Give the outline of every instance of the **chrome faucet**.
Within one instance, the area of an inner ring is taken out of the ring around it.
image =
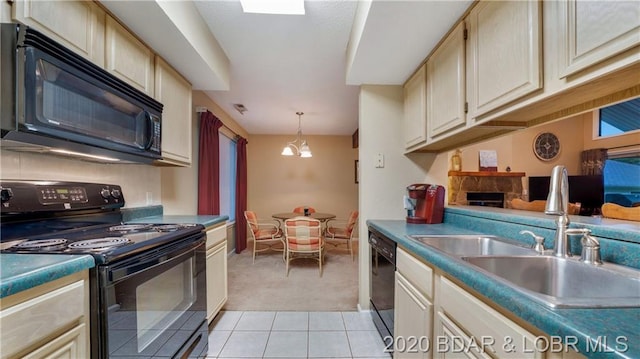
[[[566,231],[569,225],[568,208],[568,200],[569,194],[567,170],[563,165],[558,165],[553,168],[550,181],[549,193],[546,203],[545,214],[558,216],[556,220],[556,232],[554,242],[553,255],[559,257],[567,257],[571,256],[570,247]]]

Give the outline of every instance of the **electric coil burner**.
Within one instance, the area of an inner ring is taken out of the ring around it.
[[[204,227],[198,224],[123,224],[120,209],[125,203],[120,186],[102,184],[44,181],[1,181],[0,186],[2,219],[0,237],[2,252],[17,254],[68,254],[91,255],[97,265],[90,270],[91,320],[91,357],[100,359],[137,357],[152,358],[198,358],[207,355],[205,242]]]

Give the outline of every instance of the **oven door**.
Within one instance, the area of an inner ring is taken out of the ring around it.
[[[99,278],[103,280],[103,284],[99,284],[100,299],[97,335],[92,337],[92,351],[98,346],[100,353],[91,357],[98,358],[111,358],[141,356],[146,358],[187,357],[197,357],[207,350],[205,245],[203,234],[198,235],[163,248],[150,250],[146,253],[117,263],[99,267]]]

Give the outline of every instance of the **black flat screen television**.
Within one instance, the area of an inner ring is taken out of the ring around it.
[[[581,208],[580,215],[588,216],[599,213],[600,208],[604,202],[604,180],[602,175],[580,175],[578,176],[568,176],[569,194],[569,202],[573,203],[577,202],[581,202]],[[529,178],[529,200],[547,200],[550,181],[550,176],[533,176]]]

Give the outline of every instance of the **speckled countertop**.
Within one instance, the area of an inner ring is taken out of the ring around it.
[[[205,215],[157,215],[153,216],[137,218],[126,223],[163,223],[167,224],[174,223],[196,223],[201,224],[205,226],[205,228],[214,226],[217,224],[222,223],[228,220],[228,216],[224,215],[223,216]]]
[[[402,247],[422,258],[450,276],[458,280],[496,304],[534,326],[548,335],[578,340],[577,348],[581,354],[591,358],[640,358],[640,308],[572,309],[552,309],[529,298],[510,287],[476,270],[472,266],[405,236],[415,234],[494,234],[518,240],[525,241],[525,237],[517,233],[522,229],[530,229],[546,237],[546,247],[552,246],[552,235],[555,228],[552,217],[536,213],[496,209],[481,210],[462,207],[455,207],[446,209],[445,224],[425,225],[408,224],[401,220],[368,220],[367,224],[398,243]],[[630,222],[604,220],[597,218],[576,218],[572,216],[573,226],[590,227],[603,243],[603,259],[638,267],[640,254],[640,226]],[[599,350],[587,352],[587,340],[591,341],[592,349],[599,337],[602,345]]]
[[[28,254],[12,254],[2,253],[0,256],[0,298],[3,298],[80,271],[94,267],[95,263],[93,257],[89,255]]]

